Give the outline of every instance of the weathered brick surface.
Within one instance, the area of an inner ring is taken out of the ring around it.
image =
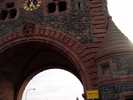
[[[11,82],[7,80],[1,80],[0,83],[0,99],[5,100],[13,100],[14,98],[14,91],[12,82]]]
[[[112,32],[109,29],[109,24],[110,18],[107,12],[105,0],[79,0],[80,4],[81,2],[81,7],[76,6],[76,0],[74,1],[70,0],[72,1],[71,6],[65,14],[65,12],[60,14],[44,14],[45,12],[43,8],[44,7],[42,7],[36,11],[32,12],[28,12],[24,11],[22,5],[23,1],[20,2],[22,3],[17,3],[20,7],[16,6],[19,8],[20,12],[19,16],[15,19],[11,21],[6,21],[4,22],[0,21],[0,54],[4,53],[7,49],[14,47],[16,45],[20,45],[27,42],[27,43],[31,41],[38,41],[45,44],[49,44],[60,51],[61,51],[73,62],[81,76],[80,76],[84,86],[85,91],[86,90],[90,90],[96,88],[97,88],[98,80],[97,70],[96,63],[97,53],[103,42],[105,36],[108,32]],[[100,80],[103,84],[120,81],[122,79],[114,80],[109,80],[105,79],[107,80]],[[122,46],[123,41],[122,43],[120,40],[119,44],[121,45],[114,46],[112,47],[116,49]],[[130,78],[126,78],[122,80],[131,80]],[[113,49],[110,47],[106,48],[104,49]],[[116,36],[117,39],[121,39],[122,38],[117,38],[119,36]],[[113,44],[113,39],[111,43],[109,44]],[[5,5],[5,2],[2,4]],[[126,48],[126,43],[125,46]]]

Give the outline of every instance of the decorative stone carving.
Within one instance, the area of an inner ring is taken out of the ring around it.
[[[27,11],[33,11],[37,9],[41,6],[42,1],[40,0],[25,0],[24,5],[24,9]]]

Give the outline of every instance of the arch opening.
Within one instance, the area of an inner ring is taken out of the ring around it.
[[[73,74],[71,72],[61,69],[47,69],[49,70],[45,70],[35,75],[33,73],[33,77],[29,80],[27,85],[23,87],[25,87],[25,88],[23,92],[23,95],[21,100],[33,100],[37,99],[40,100],[44,99],[49,100],[57,99],[60,100],[64,99],[69,100],[73,99],[78,100],[83,100],[82,93],[83,95],[83,86],[79,79]]]

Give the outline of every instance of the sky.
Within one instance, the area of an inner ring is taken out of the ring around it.
[[[133,42],[133,10],[132,12],[133,8],[133,0],[108,0],[108,7],[110,15],[111,15],[113,20],[120,30]]]
[[[83,100],[82,96],[81,96],[83,92],[83,87],[79,80],[73,75],[70,73],[65,71],[59,70],[48,70],[50,71],[45,71],[39,74],[32,79],[26,88],[24,93],[23,96],[22,100],[52,100],[56,99],[61,100],[76,100],[76,97],[79,97],[79,100]],[[113,20],[120,30],[132,41],[133,41],[133,10],[132,12],[133,6],[133,0],[108,0],[108,7],[110,15],[111,15]]]
[[[71,73],[67,71],[59,69],[51,69],[42,72],[38,74],[34,77],[33,78],[28,84],[25,90],[23,95],[22,100],[76,100],[77,96],[79,99],[79,100],[83,100],[82,96],[83,92],[83,87],[81,83],[78,78]]]

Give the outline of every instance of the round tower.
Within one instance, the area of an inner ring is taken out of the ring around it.
[[[101,94],[102,100],[132,100],[133,98],[133,45],[123,33],[121,33],[121,32],[112,21],[111,19],[110,22],[109,29],[104,39],[101,47],[97,54],[97,59],[96,59],[98,75],[98,83]]]

